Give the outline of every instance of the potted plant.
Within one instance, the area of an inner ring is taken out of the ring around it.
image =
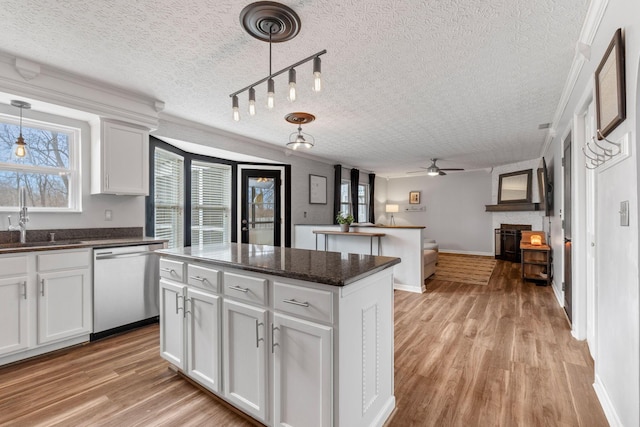
[[[343,212],[339,212],[336,217],[336,220],[339,225],[340,223],[340,230],[343,232],[348,232],[350,224],[354,221],[354,217],[350,214],[344,214]]]

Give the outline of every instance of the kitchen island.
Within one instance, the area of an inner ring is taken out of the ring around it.
[[[227,402],[268,426],[382,426],[395,407],[393,372],[393,266],[401,261],[397,258],[231,243],[160,250],[160,354],[184,374]]]

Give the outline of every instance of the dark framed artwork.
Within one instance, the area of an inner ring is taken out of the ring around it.
[[[412,204],[420,204],[420,191],[411,191],[409,194],[409,203]]]
[[[622,36],[622,29],[618,29],[610,43],[595,73],[596,112],[597,120],[597,135],[598,139],[602,139],[612,132],[617,126],[625,120],[626,116],[626,101],[624,53],[624,48]]]
[[[309,204],[327,204],[327,177],[315,175],[309,174]]]

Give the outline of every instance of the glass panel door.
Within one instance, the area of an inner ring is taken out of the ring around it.
[[[242,188],[241,195],[242,199],[241,214],[241,243],[247,243],[280,246],[281,221],[281,178],[279,170],[263,170],[243,169],[242,174]]]

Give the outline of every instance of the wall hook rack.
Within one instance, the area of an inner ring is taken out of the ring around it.
[[[594,149],[589,142],[585,142],[586,150],[583,146],[582,148],[583,153],[588,160],[585,164],[587,169],[595,169],[622,153],[621,143],[617,143],[609,140],[603,136],[598,128],[596,131],[600,139],[611,146],[605,146],[598,143],[598,139],[593,135],[591,139],[596,148]],[[586,153],[588,149],[589,153]]]

